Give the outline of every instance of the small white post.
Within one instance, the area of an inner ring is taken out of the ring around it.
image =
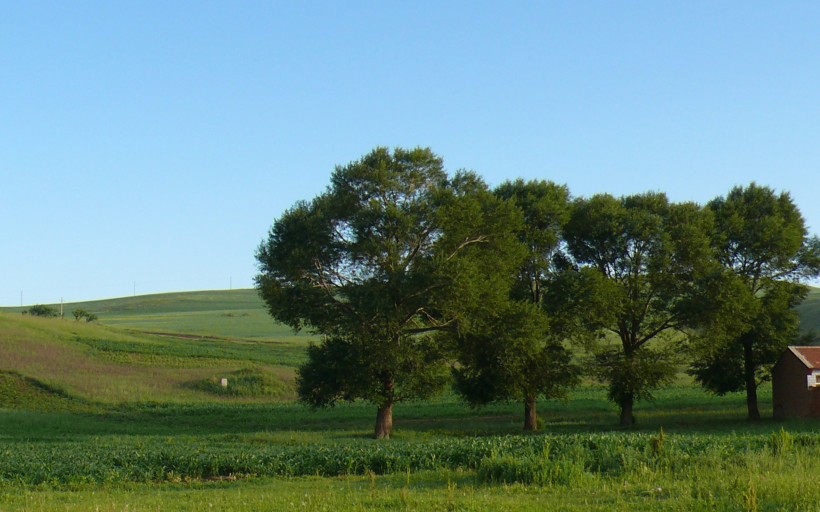
[[[221,378],[221,385],[223,388],[227,388],[228,386],[228,379],[226,378]]]

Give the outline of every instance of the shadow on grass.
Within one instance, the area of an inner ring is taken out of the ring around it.
[[[70,437],[120,435],[143,436],[248,436],[259,435],[286,438],[302,433],[307,439],[356,438],[371,436],[376,410],[375,406],[365,403],[344,404],[328,409],[313,410],[298,404],[240,404],[224,403],[202,404],[133,403],[114,406],[97,406],[95,411],[30,412],[0,409],[0,439],[53,440]],[[745,421],[745,400],[741,394],[715,398],[694,387],[682,387],[661,391],[656,401],[641,403],[636,409],[637,425],[626,430],[617,426],[617,410],[607,401],[604,390],[592,388],[579,389],[566,401],[544,401],[538,405],[544,432],[562,434],[611,432],[615,431],[656,432],[661,428],[668,432],[713,433],[760,433],[775,432],[785,425],[792,432],[816,431],[818,423],[810,421],[777,422],[770,419],[754,422]],[[522,434],[523,407],[516,403],[494,404],[477,410],[472,409],[451,394],[433,401],[400,404],[395,408],[394,431],[396,440],[432,437],[454,437]]]

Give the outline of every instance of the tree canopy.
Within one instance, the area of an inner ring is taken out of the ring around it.
[[[618,199],[606,194],[576,201],[571,217],[565,229],[565,236],[571,255],[578,264],[599,274],[598,289],[593,292],[603,303],[588,313],[598,315],[588,324],[615,337],[618,343],[602,343],[596,349],[599,375],[609,383],[609,396],[621,409],[621,426],[634,424],[633,407],[635,400],[651,398],[653,390],[673,377],[678,351],[672,345],[672,334],[682,332],[693,323],[691,301],[696,294],[695,284],[699,274],[707,268],[710,256],[709,239],[710,218],[699,206],[689,203],[671,204],[664,193],[647,193]]]
[[[314,406],[333,405],[337,400],[365,399],[377,405],[376,438],[391,436],[393,404],[403,400],[426,397],[445,382],[448,361],[433,334],[453,327],[457,321],[465,322],[506,292],[505,279],[522,254],[513,234],[522,222],[517,211],[494,197],[476,175],[464,172],[448,179],[440,158],[427,149],[410,150],[378,148],[358,161],[336,168],[327,191],[310,202],[300,202],[277,219],[256,255],[261,269],[256,282],[272,316],[297,330],[305,327],[323,336],[322,343],[309,349],[307,362],[298,371],[299,398]]]
[[[375,437],[391,437],[395,403],[428,397],[450,381],[469,403],[476,406],[497,400],[516,400],[524,405],[524,429],[537,429],[536,400],[560,396],[578,380],[579,371],[565,342],[578,341],[592,358],[585,371],[608,384],[609,399],[619,406],[622,426],[634,424],[634,402],[650,398],[688,359],[692,376],[715,393],[746,390],[750,418],[758,417],[756,389],[780,353],[797,338],[798,320],[793,308],[806,296],[805,281],[820,276],[820,239],[809,236],[803,218],[788,194],[753,185],[735,188],[705,205],[670,202],[665,193],[651,192],[617,198],[605,193],[571,200],[568,188],[545,181],[509,181],[491,190],[474,172],[446,173],[441,158],[428,149],[377,148],[358,160],[335,168],[326,191],[309,201],[300,201],[277,218],[255,254],[260,268],[255,283],[272,317],[296,330],[307,329],[321,338],[307,349],[307,361],[296,371],[299,400],[313,407],[331,406],[342,400],[366,400],[376,406]]]
[[[499,306],[471,329],[459,331],[458,341],[460,365],[454,369],[457,390],[475,407],[492,401],[514,399],[524,403],[524,430],[537,430],[537,398],[563,396],[568,388],[576,383],[579,371],[571,362],[571,354],[562,344],[562,340],[552,329],[543,302],[548,288],[558,271],[567,265],[567,258],[562,249],[562,228],[568,218],[570,206],[568,188],[550,182],[518,180],[501,184],[494,192],[498,197],[513,204],[523,215],[524,221],[516,235],[527,252],[512,276],[512,285],[508,303]]]
[[[691,373],[708,389],[718,394],[746,390],[748,419],[760,419],[757,399],[757,386],[770,378],[770,369],[786,347],[798,339],[799,319],[793,307],[802,301],[808,290],[801,282],[820,274],[820,241],[815,237],[809,237],[801,214],[788,193],[777,194],[770,188],[752,184],[746,187],[735,187],[724,197],[719,197],[707,204],[715,219],[712,234],[712,245],[723,272],[716,281],[721,285],[705,298],[711,305],[712,319],[697,342]]]

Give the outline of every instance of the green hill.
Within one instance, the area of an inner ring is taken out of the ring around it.
[[[63,304],[64,316],[73,320],[71,312],[76,309],[83,309],[97,315],[101,324],[148,332],[170,333],[254,340],[262,340],[307,339],[305,334],[295,334],[288,328],[274,322],[268,314],[255,289],[200,291],[148,295]],[[0,308],[1,311],[18,313],[27,308]],[[49,304],[54,308],[59,310],[60,304]]]
[[[820,342],[820,289],[816,288],[812,288],[809,294],[803,303],[796,308],[801,318],[801,330],[805,333],[812,335],[816,344]]]
[[[311,338],[305,333],[296,334],[283,325],[275,323],[268,314],[262,301],[255,289],[168,293],[63,304],[66,318],[71,318],[72,310],[80,308],[98,315],[100,324],[145,332],[187,334],[202,336],[250,340],[305,341]],[[815,340],[820,341],[820,288],[812,288],[807,298],[797,309],[801,317],[801,325],[803,333],[813,333]],[[0,312],[21,312],[24,308],[0,308]],[[59,304],[51,304],[55,309],[59,309]]]
[[[5,312],[0,314],[0,408],[17,408],[22,402],[35,409],[40,402],[48,410],[60,410],[56,402],[65,402],[65,409],[75,410],[92,404],[114,404],[126,402],[159,402],[267,401],[292,400],[294,371],[304,358],[307,337],[299,339],[289,334],[284,338],[259,340],[168,334],[152,334],[124,329],[118,326],[56,318],[45,318]],[[221,387],[222,378],[228,379],[228,387]]]

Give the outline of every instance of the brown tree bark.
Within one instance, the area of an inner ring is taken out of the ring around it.
[[[634,425],[635,421],[633,412],[634,400],[634,395],[630,394],[622,399],[619,404],[620,408],[620,426],[625,427],[630,427]]]
[[[533,432],[538,430],[537,419],[537,401],[535,397],[526,397],[524,404],[524,431],[528,431]]]
[[[744,376],[746,392],[747,414],[748,419],[752,421],[756,421],[761,419],[757,397],[757,384],[755,374],[754,358],[753,353],[753,348],[751,343],[745,341],[744,346]]]
[[[378,409],[375,430],[375,439],[388,439],[391,437],[393,428],[393,402],[381,405]]]

